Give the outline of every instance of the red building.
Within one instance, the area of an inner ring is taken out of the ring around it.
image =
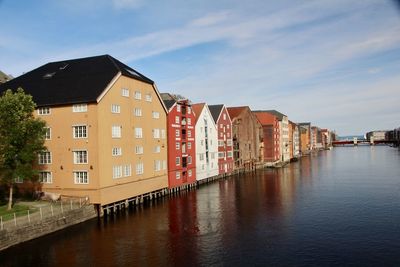
[[[252,113],[254,113],[262,126],[263,132],[263,141],[264,145],[263,158],[264,162],[275,162],[280,160],[280,141],[279,122],[279,118],[276,116],[268,112],[256,111]]]
[[[233,151],[232,132],[232,122],[226,107],[222,105],[209,105],[209,109],[211,113],[215,123],[218,129],[218,158],[219,174],[228,174],[232,172],[234,167]]]
[[[166,93],[162,93],[161,95],[168,112],[167,116],[168,160],[168,174],[169,188],[173,188],[196,183],[195,133],[195,115],[192,110],[191,105],[187,99],[179,99],[179,97]]]

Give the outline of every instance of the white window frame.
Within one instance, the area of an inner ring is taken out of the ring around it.
[[[144,174],[144,163],[142,162],[138,163],[136,165],[136,175],[140,175]]]
[[[129,97],[130,96],[130,92],[129,89],[126,88],[122,88],[121,91],[121,95],[124,97]]]
[[[112,138],[121,138],[122,134],[122,126],[118,125],[113,125],[112,128]]]
[[[137,100],[141,100],[142,99],[141,94],[141,92],[139,91],[135,91],[134,96],[135,99]]]
[[[75,171],[73,171],[74,181],[75,184],[89,184],[89,172],[87,171],[81,170],[77,171],[79,170]],[[83,175],[82,177],[80,176]]]
[[[112,150],[112,156],[121,156],[122,154],[122,148],[120,147],[113,147]]]
[[[76,139],[83,139],[88,138],[88,129],[87,125],[82,124],[80,125],[74,125],[72,126],[73,132],[73,138]]]
[[[156,153],[160,153],[161,149],[161,147],[160,146],[156,146],[153,148],[153,152]]]
[[[145,101],[150,102],[152,102],[152,97],[151,93],[147,93],[145,96]]]
[[[138,146],[140,145],[136,146],[135,147],[135,154],[143,154],[144,151],[143,146]]]
[[[52,155],[50,151],[43,151],[39,153],[38,158],[38,164],[41,165],[51,164],[52,162]]]
[[[134,115],[137,117],[141,117],[142,115],[142,109],[140,108],[134,108]]]
[[[131,164],[127,164],[125,165],[124,165],[123,169],[123,173],[124,177],[128,177],[132,176],[132,169]]]
[[[178,104],[177,107],[177,112],[181,112],[181,105]]]
[[[117,179],[122,177],[122,166],[120,165],[116,166],[114,166],[112,167],[113,173],[113,179]]]
[[[191,177],[192,175],[192,170],[188,170],[188,176]]]
[[[117,114],[121,113],[121,106],[117,104],[112,104],[111,107],[111,113]]]
[[[175,161],[175,165],[178,166],[180,166],[180,157],[176,157]]]
[[[45,127],[45,140],[51,140],[51,127]]]
[[[180,150],[180,142],[176,142],[176,147],[175,145],[176,149],[176,150]]]
[[[52,184],[52,172],[48,171],[40,171],[39,174],[39,180],[41,183],[48,184]]]
[[[178,170],[176,173],[176,178],[177,180],[181,178],[180,172]]]
[[[187,118],[187,124],[190,125],[191,125],[191,118]]]
[[[165,129],[161,129],[161,139],[165,139],[166,137],[166,133]]]
[[[139,127],[136,127],[135,130],[135,137],[136,139],[140,139],[143,138],[143,129]]]
[[[156,128],[154,129],[153,130],[153,138],[156,139],[160,139],[160,129]]]
[[[152,118],[155,119],[159,119],[160,117],[160,113],[156,111],[153,111],[152,114]]]
[[[88,105],[86,103],[83,103],[79,104],[74,104],[72,107],[72,111],[75,113],[87,112],[88,108],[87,110]]]
[[[154,163],[154,171],[160,171],[161,169],[161,160],[155,160]]]
[[[175,131],[175,136],[178,137],[180,136],[180,131],[181,130],[177,129]]]
[[[73,160],[74,164],[88,164],[88,151],[86,150],[73,150]]]
[[[162,162],[162,169],[165,170],[167,169],[167,162],[168,161],[164,160]]]
[[[50,115],[51,113],[51,108],[49,107],[41,107],[37,109],[37,114],[40,115]]]
[[[187,148],[190,149],[191,149],[191,147],[192,143],[190,142],[187,143]]]
[[[180,123],[180,117],[179,116],[175,116],[175,123],[178,124]]]

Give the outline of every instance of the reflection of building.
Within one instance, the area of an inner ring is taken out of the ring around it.
[[[196,118],[195,125],[195,130],[196,138],[195,136],[196,150],[196,178],[198,181],[218,175],[218,132],[210,111],[207,104],[203,103],[198,104],[193,104],[192,107],[195,113]]]
[[[36,115],[47,122],[46,143],[47,149],[38,156],[38,164],[40,178],[43,183],[43,190],[71,196],[89,196],[91,203],[104,205],[168,187],[167,169],[166,110],[153,81],[109,55],[100,56],[49,63],[16,78],[0,86],[0,93],[9,88],[16,90],[19,86],[32,96],[37,105]]]
[[[169,188],[178,187],[184,185],[196,183],[195,138],[195,128],[194,126],[196,118],[189,102],[187,99],[178,99],[177,97],[167,93],[163,93],[161,96],[168,111],[167,119],[168,157],[168,170]]]
[[[234,163],[233,156],[232,128],[232,123],[225,105],[210,105],[209,108],[214,120],[215,124],[217,125],[218,137],[218,158],[219,174],[227,174],[232,172]]]
[[[253,112],[262,126],[263,140],[263,158],[264,162],[279,162],[281,158],[280,155],[281,148],[280,143],[280,134],[279,121],[278,117],[270,113],[261,111],[256,111],[258,112]]]
[[[262,160],[260,150],[261,132],[262,128],[258,120],[247,105],[241,107],[228,107],[228,111],[232,122],[233,146],[235,165],[235,169],[244,168],[250,169],[254,167],[256,163],[260,162]]]
[[[373,140],[374,141],[385,140],[385,135],[387,131],[385,130],[379,130],[377,131],[373,131],[366,133],[366,139],[369,141]]]

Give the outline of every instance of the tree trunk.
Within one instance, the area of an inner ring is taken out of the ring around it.
[[[13,184],[11,184],[9,190],[9,198],[7,210],[11,210],[12,209],[13,195]]]

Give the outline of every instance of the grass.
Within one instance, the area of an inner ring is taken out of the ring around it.
[[[0,216],[3,217],[3,221],[9,220],[14,218],[14,214],[15,212],[17,217],[27,215],[27,211],[30,210],[32,211],[29,206],[20,204],[14,204],[11,210],[8,211],[7,209],[7,205],[4,205],[0,206]]]

